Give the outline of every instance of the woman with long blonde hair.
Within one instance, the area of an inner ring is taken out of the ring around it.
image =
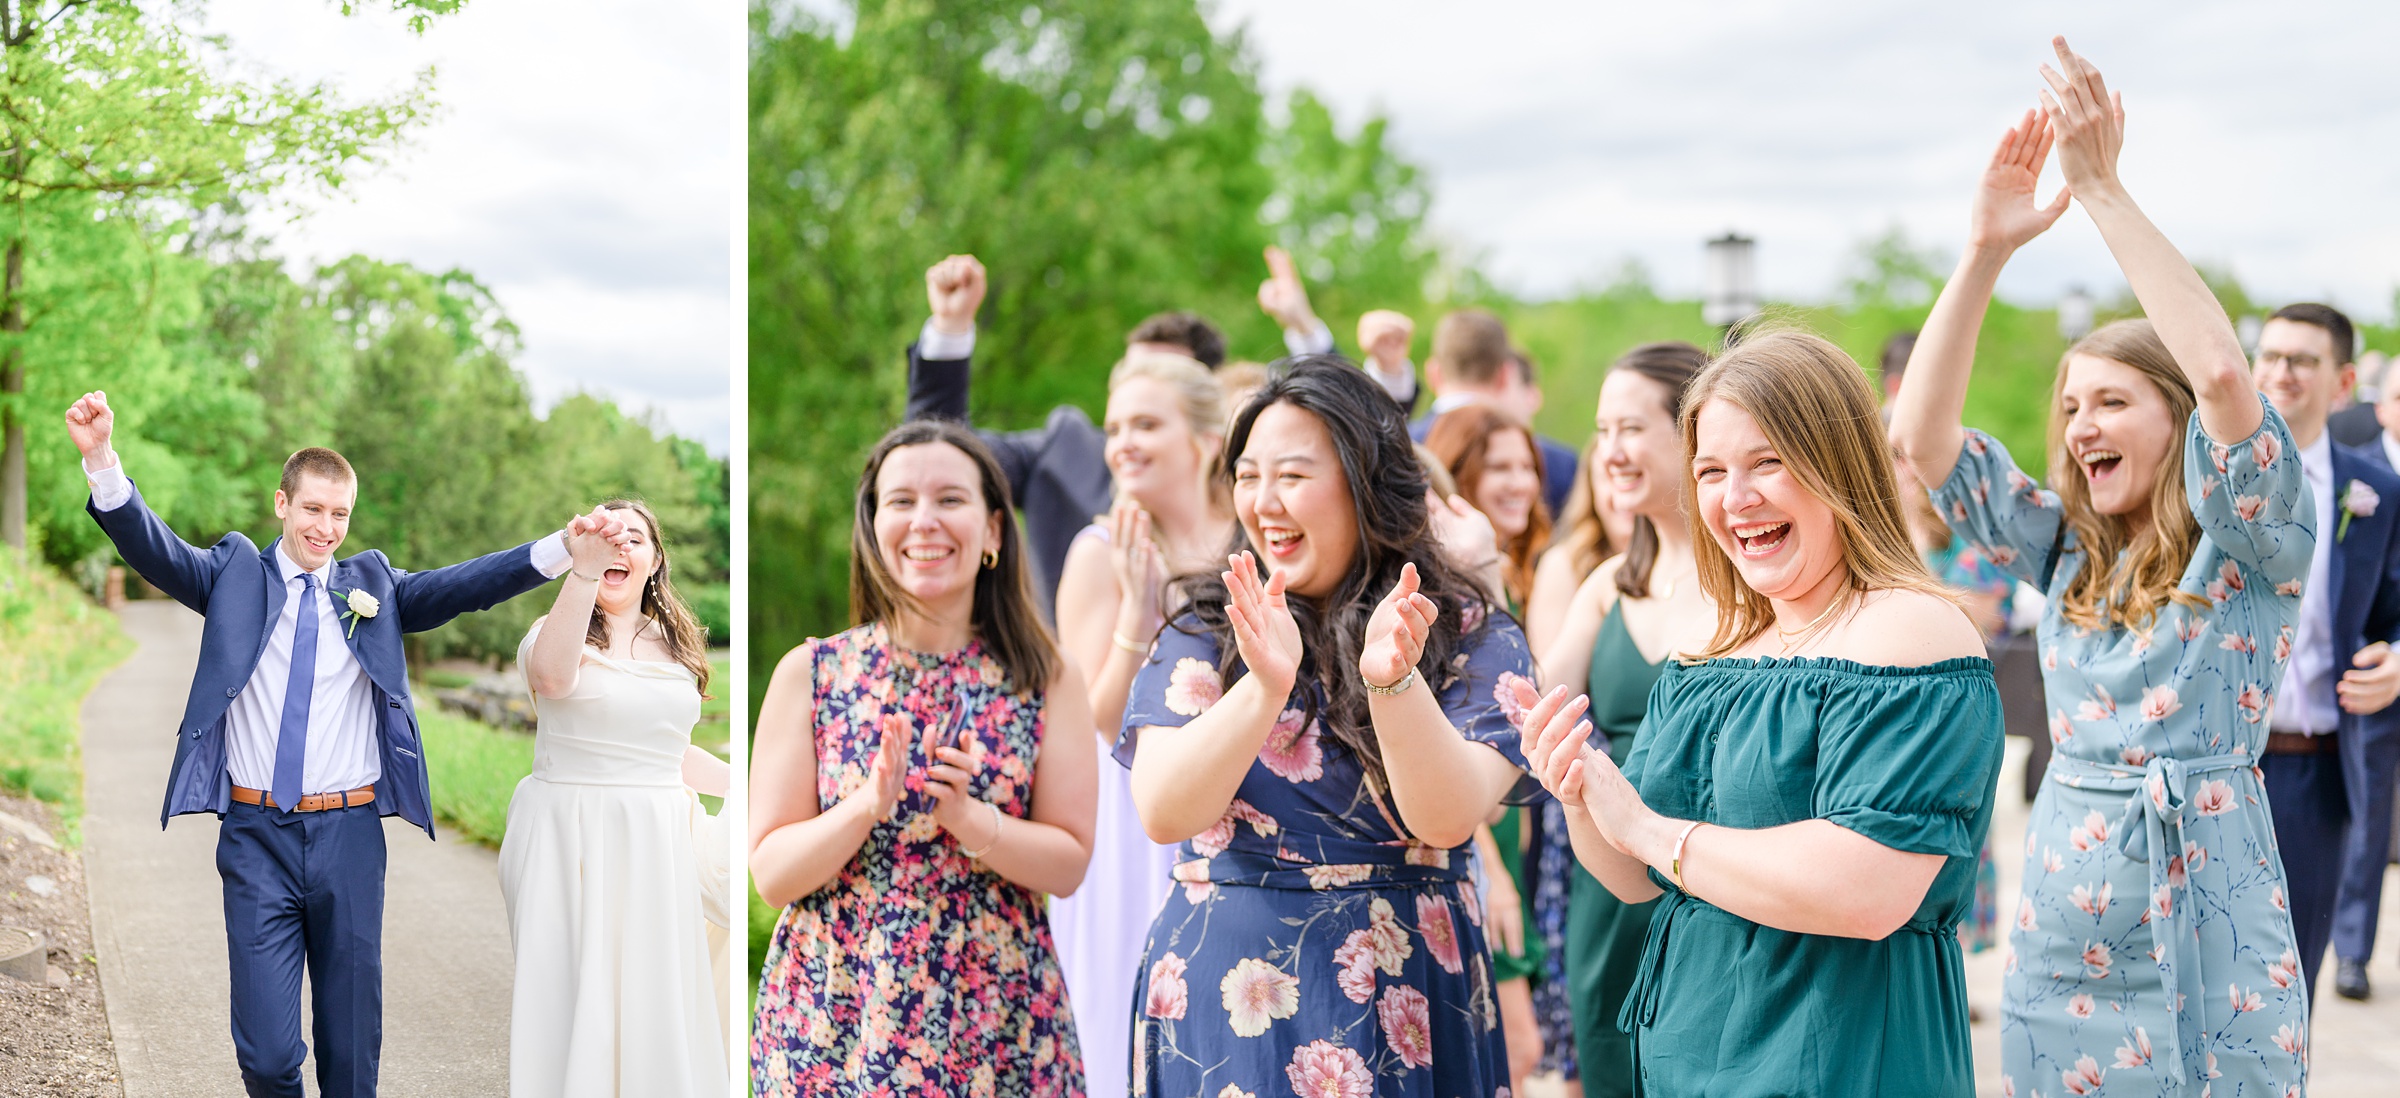
[[[2280,682],[2316,540],[2317,518],[2298,452],[2280,415],[2254,391],[2240,342],[2208,287],[2131,199],[2116,174],[2125,114],[2096,69],[2058,40],[2041,105],[2002,138],[1974,197],[1969,246],[1924,326],[1895,407],[1892,436],[1957,531],[2049,597],[2038,633],[2054,752],[2028,821],[2023,890],[2004,968],[2003,1087],[2097,1092],[2105,1074],[2112,1093],[2290,1094],[2304,1081],[2307,1000],[2257,759],[2268,743],[2269,694]],[[2105,325],[2063,355],[2051,393],[2049,490],[2024,475],[1996,439],[1960,426],[1980,322],[2006,260],[2064,213],[2069,195],[2037,207],[2034,187],[2054,142],[2069,191],[2099,229],[2149,318]]]
[[[1793,331],[1752,335],[1692,380],[1679,417],[1693,512],[1688,521],[1699,581],[1716,609],[1714,634],[1668,663],[1651,695],[1643,730],[1622,769],[1590,744],[1589,700],[1560,685],[1537,698],[1528,689],[1529,766],[1564,803],[1578,860],[1622,902],[1659,900],[1619,1025],[1631,1034],[1644,1093],[1698,1094],[1725,1078],[1745,1079],[1748,1093],[1971,1096],[1974,1092],[1963,964],[1954,929],[1971,902],[1976,851],[1991,821],[2002,736],[1998,694],[1979,633],[1910,546],[1873,393],[1858,366],[1827,340]]]
[[[1182,355],[1137,352],[1112,369],[1103,423],[1105,456],[1115,482],[1116,502],[1109,515],[1081,531],[1070,544],[1054,616],[1065,651],[1092,672],[1088,692],[1100,749],[1114,743],[1130,687],[1169,611],[1169,576],[1201,570],[1228,545],[1234,530],[1230,496],[1219,477],[1225,427],[1225,377]],[[1131,1003],[1149,927],[1170,887],[1176,848],[1149,840],[1134,807],[1127,768],[1104,762],[1099,768],[1092,862],[1081,890],[1052,904],[1050,918],[1077,1023],[1089,1094],[1123,1094],[1130,1088]]]

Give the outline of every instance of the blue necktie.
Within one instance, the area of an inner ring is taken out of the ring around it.
[[[303,589],[298,604],[289,675],[276,748],[271,793],[277,807],[287,813],[295,808],[303,794],[304,755],[315,674],[317,637],[319,624],[316,608],[317,590],[313,573],[302,573]]]

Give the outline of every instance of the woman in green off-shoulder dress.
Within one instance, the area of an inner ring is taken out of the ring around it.
[[[1529,704],[1527,764],[1565,805],[1578,860],[1621,902],[1657,899],[1618,1025],[1631,1035],[1641,1095],[1970,1096],[1974,1091],[1965,981],[1955,928],[1972,901],[1976,855],[1991,821],[2001,749],[2000,701],[1978,629],[1917,556],[1907,536],[1873,394],[1858,367],[1831,342],[1799,332],[1752,334],[1691,382],[1681,415],[1699,580],[1717,609],[1715,637],[1689,655],[1667,660],[1623,770],[1588,742],[1592,701],[1558,688]]]

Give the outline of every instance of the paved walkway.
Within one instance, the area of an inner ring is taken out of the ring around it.
[[[241,1098],[231,1042],[220,882],[214,864],[217,824],[211,816],[181,816],[162,832],[158,821],[177,723],[197,658],[201,619],[170,601],[142,601],[127,606],[121,621],[140,647],[129,662],[100,683],[84,706],[86,786],[85,854],[102,982],[127,1098]],[[505,1095],[512,955],[493,853],[446,832],[438,844],[394,817],[385,818],[389,857],[384,945],[385,1011],[380,1093],[393,1098]],[[315,1093],[313,1060],[306,1072]]]

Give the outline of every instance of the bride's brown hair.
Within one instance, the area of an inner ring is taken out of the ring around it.
[[[609,511],[629,511],[643,522],[659,566],[644,583],[640,606],[643,616],[659,627],[671,658],[692,673],[704,698],[711,678],[706,631],[671,585],[669,553],[656,517],[642,502],[615,498],[599,505]],[[586,644],[607,652],[611,637],[605,613],[595,604],[586,632]]]

